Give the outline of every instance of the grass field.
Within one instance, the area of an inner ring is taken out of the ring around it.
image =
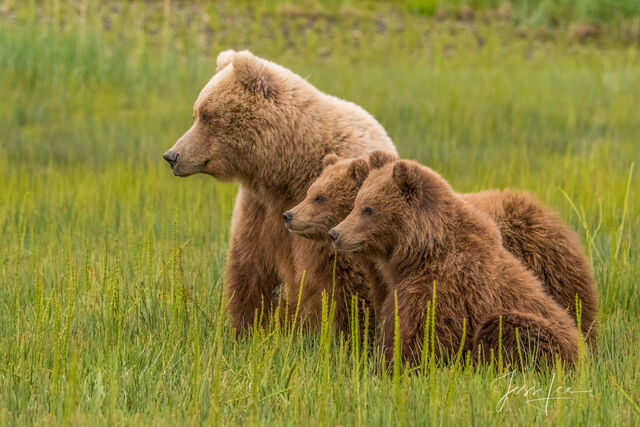
[[[425,17],[397,2],[391,5],[326,2],[311,11],[279,1],[256,5],[219,2],[197,7],[188,2],[51,2],[0,1],[0,153],[6,164],[0,170],[0,425],[25,424],[282,424],[293,425],[474,424],[634,425],[640,421],[640,196],[637,177],[640,164],[640,91],[639,8],[631,1],[622,12],[603,14],[598,33],[582,37],[576,28],[609,3],[582,0],[578,11],[559,1],[567,23],[555,25],[515,1],[513,17],[500,18],[499,2],[471,2],[475,16],[456,18],[455,9],[466,2],[443,2],[449,17]],[[555,209],[579,232],[595,269],[601,300],[599,345],[572,371],[514,373],[510,387],[525,387],[507,397],[510,370],[496,366],[430,366],[425,374],[383,370],[379,355],[348,347],[325,331],[304,336],[281,328],[258,330],[240,342],[233,337],[221,292],[235,187],[204,176],[176,179],[160,156],[190,125],[193,100],[215,69],[215,54],[228,47],[247,49],[291,68],[324,91],[361,104],[385,126],[403,156],[418,160],[441,172],[459,192],[508,187],[530,190]]]

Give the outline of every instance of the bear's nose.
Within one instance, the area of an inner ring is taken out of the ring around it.
[[[165,153],[164,152],[163,159],[164,159],[171,165],[173,166],[177,161],[179,156],[176,152],[170,150]]]
[[[338,239],[339,235],[339,234],[338,230],[334,229],[330,229],[328,232],[329,235],[332,240],[335,241]]]
[[[287,211],[283,213],[283,218],[285,222],[285,223],[289,224],[293,217],[293,213],[291,211]]]

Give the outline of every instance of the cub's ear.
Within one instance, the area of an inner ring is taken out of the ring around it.
[[[250,51],[246,51],[237,52],[233,57],[232,63],[236,77],[247,89],[256,94],[261,95],[266,98],[273,98],[277,93],[277,84],[276,77],[267,65],[265,61],[255,57]]]
[[[236,53],[236,51],[231,49],[220,52],[219,54],[216,61],[216,72],[218,72],[224,68],[231,63]]]
[[[380,168],[386,164],[391,162],[397,160],[397,156],[392,153],[380,150],[377,150],[370,153],[369,160],[369,164],[372,169],[376,169]]]
[[[351,178],[358,182],[363,182],[369,174],[369,167],[367,163],[364,159],[358,158],[360,159],[354,159],[349,166],[348,173]]]
[[[339,158],[336,154],[332,153],[328,154],[324,157],[322,162],[323,168],[325,168],[338,162]]]
[[[419,168],[415,165],[405,160],[399,160],[394,165],[392,176],[393,180],[400,189],[407,201],[412,201],[418,199],[421,194],[421,176]]]

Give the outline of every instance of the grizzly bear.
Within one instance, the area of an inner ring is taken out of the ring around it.
[[[509,190],[500,191],[489,190],[477,193],[459,194],[461,198],[491,218],[500,230],[503,246],[537,277],[548,294],[567,310],[572,318],[576,320],[576,294],[582,303],[581,329],[588,342],[595,343],[596,333],[597,297],[593,275],[576,233],[563,223],[557,214],[528,193]],[[287,224],[290,230],[308,238],[328,239],[327,231],[345,218],[351,210],[357,193],[368,172],[368,167],[377,168],[396,159],[394,154],[378,151],[370,155],[368,164],[364,159],[340,159],[332,153],[324,159],[324,169],[316,181],[310,186],[305,199],[298,205],[285,213]],[[367,266],[370,296],[375,306],[379,307],[386,296],[386,287],[379,285],[378,274],[374,263],[365,259],[358,259],[359,264]]]
[[[395,151],[393,144],[380,124],[361,107],[321,92],[304,79],[283,67],[255,56],[249,52],[224,51],[218,56],[216,73],[201,91],[194,104],[192,126],[163,156],[177,177],[203,173],[220,180],[232,180],[240,183],[231,224],[231,244],[227,260],[225,290],[228,297],[232,324],[238,333],[252,326],[256,315],[268,323],[281,293],[289,306],[286,311],[292,313],[302,288],[300,315],[312,324],[318,320],[321,310],[323,291],[332,294],[332,264],[335,253],[330,243],[308,240],[287,231],[282,222],[282,212],[301,201],[310,185],[320,173],[324,156],[331,152],[343,157],[362,157],[375,150]],[[341,302],[336,309],[336,328],[348,332],[349,305],[353,294],[358,294],[364,304],[369,304],[363,296],[367,291],[364,281],[359,285],[336,287],[336,298]]]
[[[536,362],[552,362],[556,354],[564,361],[571,363],[577,358],[578,333],[575,323],[564,309],[548,295],[536,277],[502,246],[500,233],[494,222],[456,194],[446,181],[430,169],[412,161],[398,160],[371,171],[358,193],[351,213],[329,233],[337,250],[368,256],[375,260],[389,291],[380,314],[380,320],[383,324],[383,347],[387,361],[393,357],[393,340],[396,311],[399,321],[402,360],[414,364],[420,361],[428,302],[433,300],[434,282],[436,288],[435,333],[440,345],[440,357],[448,358],[460,348],[482,354],[500,342],[507,359],[523,353]],[[494,319],[503,319],[503,329],[495,327]]]

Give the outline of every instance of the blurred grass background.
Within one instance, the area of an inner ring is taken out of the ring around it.
[[[0,424],[327,424],[526,423],[634,425],[640,415],[640,307],[638,242],[640,231],[637,167],[640,160],[640,9],[638,1],[587,0],[571,1],[354,1],[252,2],[0,0],[0,153],[6,162],[0,178]],[[508,187],[530,190],[558,211],[580,234],[596,271],[601,299],[599,346],[575,372],[517,373],[513,382],[547,389],[552,384],[594,391],[544,405],[527,403],[525,395],[512,396],[500,412],[495,406],[507,390],[495,369],[454,366],[435,367],[427,376],[383,372],[378,355],[355,351],[323,334],[302,336],[274,327],[239,342],[233,338],[220,294],[235,187],[199,175],[185,180],[174,178],[160,156],[190,126],[192,103],[214,70],[216,53],[227,48],[246,49],[292,69],[322,90],[362,105],[384,125],[404,157],[415,158],[441,172],[459,192]]]

